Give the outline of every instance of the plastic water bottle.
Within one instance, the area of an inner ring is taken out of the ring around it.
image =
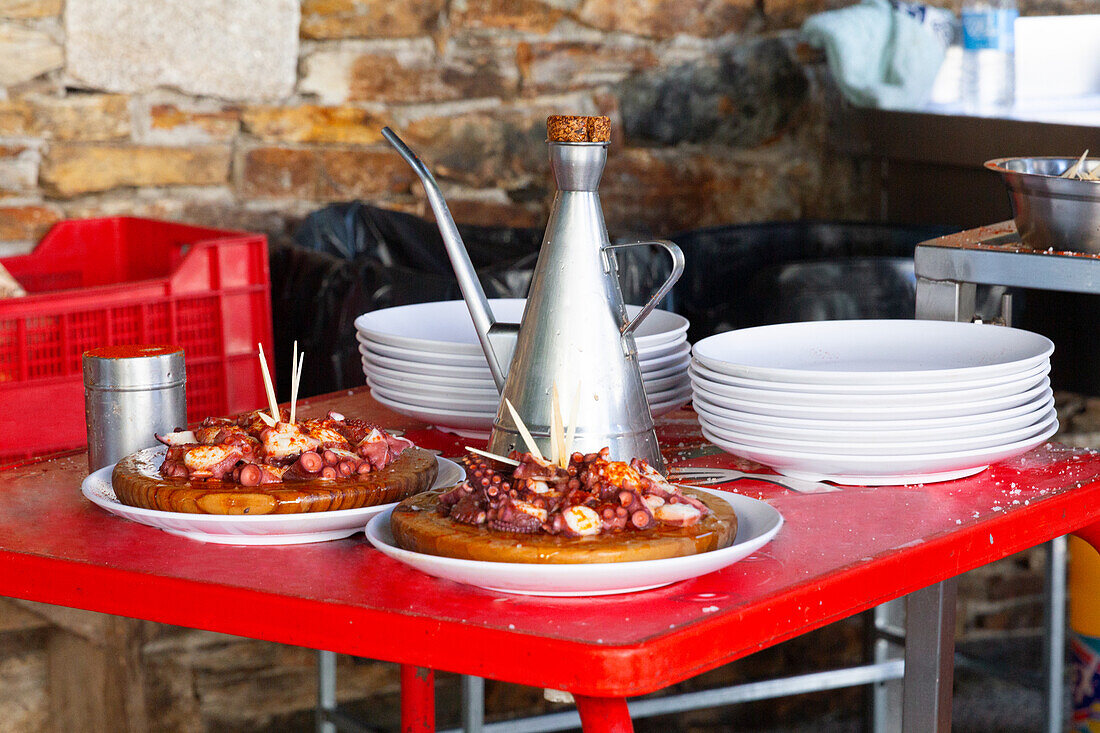
[[[1013,104],[1015,94],[1014,27],[1018,13],[1016,0],[965,0],[961,13],[963,59],[962,66],[961,98],[965,107],[974,110],[1004,108]]]

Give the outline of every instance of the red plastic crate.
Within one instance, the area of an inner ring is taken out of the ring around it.
[[[262,379],[256,363],[256,344],[263,343],[268,356],[273,352],[267,244],[265,235],[198,227],[148,219],[118,217],[64,222],[53,227],[32,253],[0,260],[29,293],[27,297],[0,300],[0,464],[39,454],[85,446],[86,436],[81,356],[85,350],[103,345],[159,343],[183,346],[186,361],[188,420],[255,408],[265,401]]]

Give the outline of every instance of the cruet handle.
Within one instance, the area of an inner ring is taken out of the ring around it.
[[[673,242],[666,240],[654,240],[639,242],[607,244],[602,247],[606,258],[609,250],[621,248],[657,245],[666,248],[672,259],[672,270],[669,276],[633,319],[623,325],[620,330],[622,335],[632,333],[644,320],[655,307],[660,300],[665,297],[683,273],[685,260],[682,250]]]

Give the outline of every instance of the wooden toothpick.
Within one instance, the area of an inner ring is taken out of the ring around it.
[[[464,446],[467,451],[510,465],[516,466],[521,465],[519,461],[503,456],[468,446]]]
[[[281,417],[271,378],[263,348],[262,343],[258,344],[261,371],[268,399],[271,416],[275,422],[279,421]]]
[[[297,354],[297,341],[295,341],[293,349],[295,359],[292,363],[290,419],[289,417],[290,424],[294,424],[296,412],[296,403],[298,395],[301,373],[304,360],[304,352]]]
[[[1086,160],[1089,152],[1090,151],[1086,149],[1080,158],[1068,169],[1059,177],[1064,178],[1073,178],[1079,175],[1080,171]]]
[[[555,382],[552,387],[551,421],[550,432],[552,452],[551,461],[564,469],[568,463],[568,458],[565,452],[565,431],[562,418],[558,390]]]
[[[529,452],[539,461],[545,461],[545,459],[540,451],[528,429],[509,400],[505,398],[505,404],[511,415],[521,436],[526,444]]]

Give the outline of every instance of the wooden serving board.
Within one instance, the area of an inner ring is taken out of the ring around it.
[[[394,508],[391,517],[391,530],[399,548],[440,556],[483,561],[561,564],[623,562],[669,558],[696,554],[726,547],[733,543],[737,532],[737,517],[729,503],[714,495],[682,488],[684,493],[703,501],[712,512],[693,527],[674,527],[662,525],[643,531],[625,530],[613,533],[586,537],[565,537],[546,534],[522,534],[501,532],[456,522],[437,513],[438,497],[448,489],[441,488],[410,497]]]
[[[220,480],[209,481],[163,476],[158,472],[163,453],[157,448],[146,449],[126,457],[115,466],[112,483],[118,501],[131,506],[173,512],[232,515],[286,514],[351,509],[395,502],[426,489],[436,480],[438,465],[434,453],[413,446],[403,451],[398,459],[380,470],[343,479],[296,481],[248,487]]]

